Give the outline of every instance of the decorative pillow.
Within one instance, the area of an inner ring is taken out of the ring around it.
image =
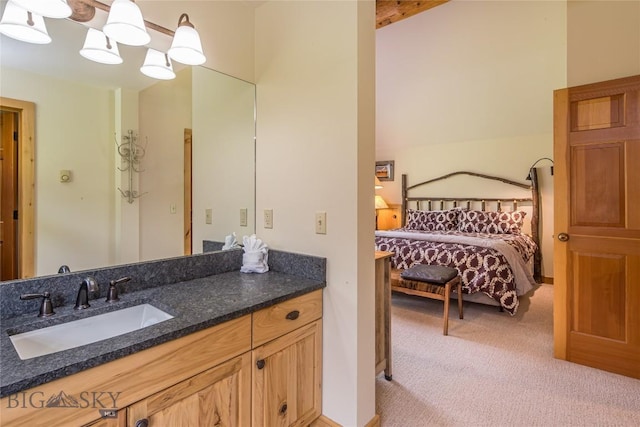
[[[458,230],[464,232],[492,233],[495,234],[520,234],[526,212],[521,211],[507,212],[490,212],[471,210],[459,211],[458,224]]]
[[[407,223],[406,228],[413,230],[426,231],[444,231],[455,230],[456,228],[459,210],[427,211],[408,209],[407,214]]]

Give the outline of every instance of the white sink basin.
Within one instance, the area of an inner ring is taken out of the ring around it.
[[[24,360],[93,343],[147,327],[172,318],[173,316],[149,304],[143,304],[107,313],[15,335],[9,336],[20,358]]]

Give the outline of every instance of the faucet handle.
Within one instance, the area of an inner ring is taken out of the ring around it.
[[[39,312],[38,317],[47,317],[51,316],[55,314],[50,297],[50,292],[45,292],[41,294],[26,294],[20,295],[20,300],[27,300],[39,298],[43,298],[40,308]]]
[[[125,277],[115,280],[111,280],[109,284],[109,289],[108,289],[106,302],[115,302],[119,300],[118,294],[118,290],[116,286],[118,284],[127,282],[131,280],[131,277]]]

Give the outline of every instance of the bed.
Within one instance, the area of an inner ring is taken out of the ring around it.
[[[538,202],[537,179],[534,168],[531,174],[532,184],[524,184],[500,177],[464,171],[456,172],[413,185],[407,186],[407,175],[402,175],[402,228],[390,230],[377,230],[375,234],[375,250],[392,252],[391,266],[396,274],[392,274],[392,290],[399,271],[417,264],[436,264],[455,268],[462,278],[463,290],[463,299],[497,306],[512,315],[516,314],[519,304],[518,297],[531,291],[540,280],[541,263],[538,236],[539,211]],[[499,190],[499,197],[458,196],[452,197],[429,196],[429,187],[448,189],[446,181],[461,177],[482,182],[473,184],[471,188],[487,191],[493,182],[509,188]]]

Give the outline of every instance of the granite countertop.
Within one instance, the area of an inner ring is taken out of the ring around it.
[[[90,301],[91,307],[80,311],[74,310],[73,306],[55,307],[56,315],[43,319],[36,317],[37,312],[2,320],[2,333],[0,337],[0,365],[2,369],[0,391],[2,397],[57,379],[67,376],[224,322],[303,294],[325,287],[325,282],[273,271],[261,274],[246,274],[235,271],[128,293],[120,295],[120,302],[106,303],[103,298]],[[20,333],[128,307],[148,302],[175,317],[140,330],[84,346],[26,360],[20,359],[10,340],[9,335]]]

